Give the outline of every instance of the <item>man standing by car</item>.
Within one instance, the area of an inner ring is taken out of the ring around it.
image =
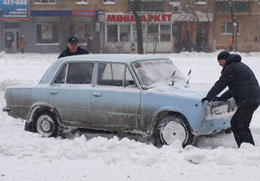
[[[78,45],[78,39],[75,37],[73,36],[68,39],[67,48],[60,54],[58,58],[69,56],[75,55],[88,54],[90,53],[86,50],[82,48]]]
[[[219,65],[223,68],[219,79],[211,89],[208,93],[206,97],[201,100],[202,102],[215,100],[222,101],[226,101],[230,98],[233,97],[238,107],[237,111],[236,111],[231,120],[231,129],[234,135],[238,148],[244,142],[254,145],[254,141],[250,129],[249,130],[251,120],[254,112],[258,107],[260,103],[260,90],[258,82],[254,74],[250,68],[245,64],[241,62],[241,56],[237,54],[231,54],[227,51],[223,51],[219,53],[218,58]],[[219,97],[216,97],[219,93],[227,87],[227,85],[229,89]]]

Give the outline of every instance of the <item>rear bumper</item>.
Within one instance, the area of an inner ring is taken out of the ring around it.
[[[6,106],[2,109],[2,111],[7,112],[8,112],[12,109],[10,107]]]

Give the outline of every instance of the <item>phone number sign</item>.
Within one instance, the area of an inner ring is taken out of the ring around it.
[[[0,19],[28,19],[29,17],[29,0],[0,0]]]

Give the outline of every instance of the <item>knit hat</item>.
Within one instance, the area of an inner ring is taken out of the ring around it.
[[[226,51],[223,51],[219,53],[217,59],[219,60],[223,59],[227,60],[229,58],[230,54],[230,53]]]

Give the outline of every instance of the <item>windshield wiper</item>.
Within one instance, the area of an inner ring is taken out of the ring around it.
[[[189,76],[189,77],[186,83],[188,86],[190,79],[192,70],[190,69],[187,76]]]
[[[171,80],[172,78],[172,87],[174,84],[174,79],[173,78],[176,72],[176,71],[175,69],[170,78]]]

